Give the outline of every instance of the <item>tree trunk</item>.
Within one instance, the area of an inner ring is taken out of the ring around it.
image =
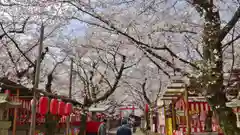
[[[92,99],[95,100],[97,99],[96,89],[93,85],[92,88],[92,92],[91,90],[92,94]],[[92,112],[92,119],[93,121],[97,121],[97,115],[96,117],[97,113],[96,112]],[[96,104],[93,105],[96,109],[97,105]]]
[[[81,115],[81,120],[80,131],[78,135],[86,135],[86,130],[87,118],[87,114],[85,113]]]
[[[145,115],[146,129],[146,130],[150,130],[151,129],[150,125],[150,121],[149,112],[146,112]]]
[[[59,121],[59,120],[55,118],[55,116],[49,113],[46,115],[45,129],[46,133],[46,135],[54,135],[56,130],[55,130],[57,125]]]
[[[205,127],[205,132],[212,132],[212,111],[209,111],[205,120],[205,126],[204,129]]]
[[[206,98],[212,109],[215,113],[221,127],[225,135],[240,135],[240,130],[237,126],[237,122],[236,115],[234,114],[232,109],[226,106],[227,100],[224,85],[224,80],[223,73],[224,75],[223,64],[223,60],[222,40],[220,36],[222,31],[221,30],[221,22],[220,15],[218,10],[213,10],[216,8],[212,1],[203,3],[203,1],[195,1],[202,9],[200,10],[205,10],[206,12],[204,15],[204,20],[203,45],[203,57],[204,63],[208,69],[203,69],[203,82],[202,87],[206,90],[204,93]]]
[[[239,135],[240,133],[240,129],[238,128],[237,127],[237,120],[236,116],[233,112],[232,108],[230,108],[225,105],[226,101],[226,97],[224,93],[220,93],[220,92],[216,94],[212,97],[207,99],[209,100],[208,101],[211,106],[212,110],[218,115],[216,116],[221,127],[224,133],[224,135]]]

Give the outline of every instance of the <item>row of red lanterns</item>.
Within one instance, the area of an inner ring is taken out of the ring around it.
[[[62,101],[58,101],[57,99],[51,99],[50,103],[50,107],[49,104],[49,98],[47,97],[41,97],[39,101],[39,112],[41,115],[45,115],[50,111],[51,114],[56,115],[65,116],[69,116],[72,112],[73,108],[71,103],[66,103]]]
[[[65,102],[61,101],[60,102],[56,99],[51,99],[50,106],[50,113],[54,115],[59,115],[63,116],[63,115],[67,116],[71,114],[72,112],[72,104],[70,103],[66,103],[65,105]],[[49,111],[49,98],[47,97],[41,97],[39,101],[39,113],[43,115],[47,114]],[[11,95],[11,94],[10,90],[5,90],[5,94],[9,95],[10,97]],[[32,100],[31,103],[32,105]]]

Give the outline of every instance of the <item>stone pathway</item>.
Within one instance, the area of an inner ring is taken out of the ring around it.
[[[132,134],[134,135],[144,135],[144,133],[138,128],[135,133]]]
[[[108,133],[110,135],[116,135],[117,128],[113,128],[115,129],[111,129]],[[144,133],[142,133],[142,131],[138,128],[135,133],[132,134],[135,135],[144,135]]]

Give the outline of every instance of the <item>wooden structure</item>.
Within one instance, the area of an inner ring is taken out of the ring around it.
[[[15,101],[19,102],[19,105],[17,111],[13,108],[10,108],[8,112],[9,120],[13,123],[15,122],[17,126],[15,130],[13,125],[13,135],[14,135],[14,132],[19,131],[24,132],[27,134],[29,129],[29,125],[31,120],[31,103],[32,95],[33,95],[31,90],[6,78],[1,78],[0,81],[1,85],[1,89],[0,93],[4,94],[5,90],[10,90],[11,95],[8,99],[13,102]],[[81,108],[75,107],[70,117],[70,122],[73,128],[78,127],[79,127],[81,118],[81,112],[82,114]],[[37,108],[36,121],[36,130],[39,131],[44,131],[44,129],[45,117],[39,114],[38,110]],[[59,127],[65,127],[66,125],[66,121],[67,117],[63,116],[59,118],[58,128]],[[43,96],[38,93],[37,95],[38,97]],[[16,116],[16,123],[14,120],[14,116]],[[73,105],[78,105],[74,102],[72,102]],[[50,98],[53,94],[49,94]],[[70,101],[66,100],[66,103]],[[63,97],[63,99],[67,99],[66,98]]]
[[[12,130],[13,135],[17,135],[13,133],[20,130],[22,132],[17,134],[28,134],[29,127],[31,119],[31,102],[33,95],[32,91],[29,89],[6,78],[1,78],[0,81],[0,85],[1,89],[0,94],[5,92],[5,90],[10,90],[11,96],[7,99],[9,99],[9,103],[13,105],[14,101],[18,101],[18,109],[10,108],[7,112],[7,116],[9,116],[9,121],[5,122],[4,122],[7,127],[12,126],[13,123],[16,123],[15,129],[13,125],[13,131]],[[45,92],[40,92],[38,91],[37,97],[39,98],[44,95],[39,94],[42,93],[46,96],[50,97],[51,98],[56,98],[60,99],[65,102],[70,102],[75,106],[73,110],[73,112],[70,116],[69,120],[71,129],[70,128],[71,134],[72,135],[77,135],[79,131],[79,128],[81,123],[82,109],[82,105],[80,105],[77,101],[64,97]],[[91,111],[103,112],[106,109],[100,108],[89,108],[87,116],[86,134],[97,134],[97,129],[101,122],[92,121],[91,117]],[[46,117],[40,114],[38,109],[35,110],[37,110],[36,115],[36,132],[37,134],[41,134],[45,132],[46,126],[45,128]],[[57,116],[58,121],[57,128],[58,129],[57,133],[60,134],[64,134],[66,127],[66,121],[68,120],[67,116]],[[2,122],[0,120],[0,126],[4,126]],[[100,115],[99,113],[99,117],[105,117],[107,116]],[[16,121],[14,121],[14,117],[16,117]],[[3,134],[0,133],[0,135],[5,135]],[[0,103],[0,108],[1,106],[1,101]],[[37,109],[38,107],[38,102],[37,104]],[[4,130],[5,132],[8,130]]]
[[[200,133],[204,132],[205,128],[204,130],[205,125],[204,125],[207,113],[212,110],[208,104],[205,100],[205,98],[198,95],[192,93],[188,91],[188,86],[181,80],[174,80],[172,83],[163,94],[161,100],[165,101],[164,102],[165,122],[165,130],[167,135],[171,135],[174,130],[179,130],[186,134],[187,135],[189,135],[193,133]],[[215,121],[212,126],[213,131],[219,132],[220,129],[215,119]],[[176,128],[177,124],[178,125],[178,129]]]
[[[9,120],[9,109],[11,108],[15,108],[20,107],[21,103],[15,102],[10,101],[9,96],[8,94],[0,94],[0,135],[8,135],[8,131],[12,124],[12,121]]]

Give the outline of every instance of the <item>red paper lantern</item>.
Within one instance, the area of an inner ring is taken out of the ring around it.
[[[71,103],[67,103],[65,107],[65,115],[67,115],[67,116],[71,114],[72,112],[72,104]]]
[[[60,103],[59,101],[58,110],[58,114],[60,115],[64,115],[65,113],[65,104],[62,100]]]
[[[145,106],[145,112],[148,113],[149,111],[149,105],[147,103]]]
[[[48,97],[41,97],[39,101],[39,113],[43,115],[45,115],[48,111],[48,105],[49,101]]]
[[[57,99],[52,99],[50,103],[50,113],[54,115],[58,114],[58,107],[59,103]]]

